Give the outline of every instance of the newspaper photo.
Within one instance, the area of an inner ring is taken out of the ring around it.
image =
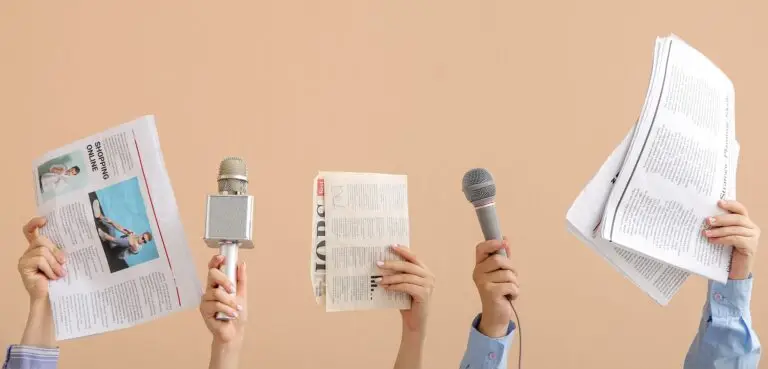
[[[315,179],[314,194],[315,204],[314,208],[313,251],[311,257],[311,275],[316,301],[324,304],[327,312],[379,309],[409,309],[411,301],[410,296],[401,292],[387,291],[377,285],[376,279],[384,274],[376,265],[376,261],[401,259],[392,252],[391,245],[395,244],[409,246],[409,231],[407,185],[407,177],[403,175],[364,173],[321,172]]]
[[[145,116],[47,153],[32,164],[38,215],[46,218],[47,224],[39,231],[67,254],[67,277],[50,283],[49,292],[57,340],[65,340],[123,329],[156,319],[177,311],[198,306],[201,295],[201,286],[186,239],[171,184],[167,173],[153,116]]]

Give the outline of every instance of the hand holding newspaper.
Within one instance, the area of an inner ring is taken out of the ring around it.
[[[391,244],[409,245],[407,176],[366,173],[320,172],[315,178],[313,189],[313,227],[310,272],[315,297],[318,304],[325,304],[326,311],[346,311],[388,308],[397,309],[409,309],[411,301],[410,296],[401,292],[386,291],[378,286],[375,281],[382,273],[376,265],[376,261],[399,259],[390,249]]]
[[[50,152],[34,162],[34,179],[38,214],[48,221],[40,232],[65,252],[68,260],[66,277],[50,283],[49,292],[57,340],[65,340],[127,328],[184,309],[197,306],[201,295],[201,287],[184,233],[171,185],[166,171],[153,116],[145,116]]]
[[[711,61],[676,36],[657,39],[651,81],[639,120],[576,199],[566,215],[569,230],[661,305],[666,305],[691,273],[722,282],[726,282],[732,248],[711,244],[702,234],[706,217],[724,213],[716,204],[720,198],[736,199],[736,168],[738,163],[739,145],[735,138],[734,91],[732,83]]]

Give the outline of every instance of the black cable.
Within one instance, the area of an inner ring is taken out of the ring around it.
[[[512,309],[515,316],[516,321],[519,340],[518,366],[518,369],[522,369],[521,362],[522,364],[522,331],[519,317],[511,298],[509,300]]]

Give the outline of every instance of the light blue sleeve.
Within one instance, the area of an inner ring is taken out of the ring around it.
[[[494,369],[507,368],[507,361],[509,348],[511,344],[511,339],[516,328],[514,322],[510,321],[506,335],[499,338],[491,338],[481,333],[478,329],[478,325],[480,321],[481,315],[477,315],[473,321],[471,327],[467,347],[460,365],[460,369]]]
[[[6,352],[6,357],[2,367],[4,369],[56,369],[59,356],[59,348],[43,348],[18,345],[11,345]]]
[[[761,353],[761,346],[757,335],[752,326],[750,310],[750,301],[753,281],[751,275],[749,279],[741,280],[730,280],[725,284],[709,281],[708,298],[703,310],[698,332],[686,356],[684,365],[684,369],[757,369]]]

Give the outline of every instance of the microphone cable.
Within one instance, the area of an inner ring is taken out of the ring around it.
[[[518,369],[522,369],[522,331],[519,317],[511,298],[508,299],[508,300],[513,311],[516,320],[517,330],[519,340],[518,365]]]

